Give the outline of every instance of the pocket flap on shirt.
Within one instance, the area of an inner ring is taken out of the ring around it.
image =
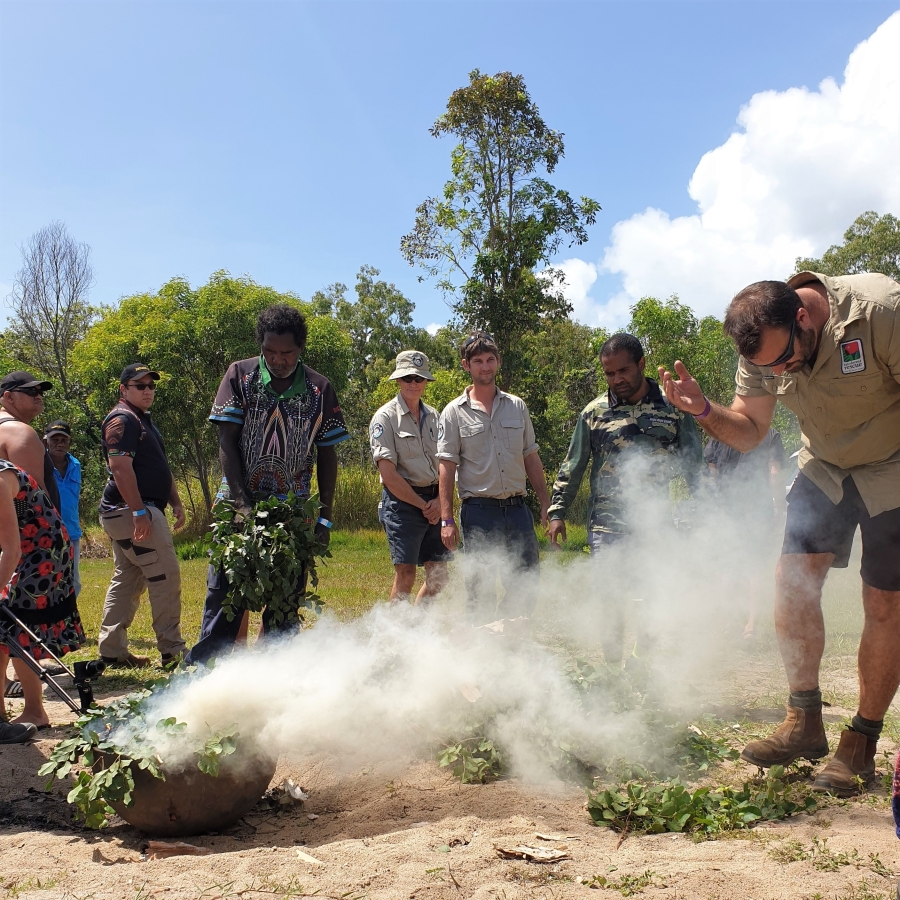
[[[501,420],[501,426],[505,428],[524,428],[524,420],[520,418],[521,419],[511,419]]]
[[[771,376],[764,376],[763,386],[765,390],[774,395],[797,394],[797,378],[793,375],[773,375]]]
[[[862,375],[860,374],[842,375],[829,379],[827,383],[827,389],[830,394],[843,396],[854,396],[858,395],[864,400],[868,396],[877,395],[882,386],[882,377],[879,371],[874,373]]]
[[[461,424],[460,427],[460,433],[461,437],[470,437],[483,432],[485,427],[484,423],[478,422],[479,423]]]

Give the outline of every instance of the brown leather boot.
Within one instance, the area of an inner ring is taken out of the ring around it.
[[[812,761],[820,759],[828,754],[829,748],[822,720],[821,710],[808,710],[788,705],[786,718],[770,737],[748,743],[740,754],[743,759],[762,768],[766,768],[776,765],[786,766],[798,758],[802,758]]]
[[[872,781],[875,775],[875,756],[877,741],[863,734],[847,729],[841,735],[838,747],[833,757],[816,777],[811,790],[822,792],[828,792],[840,797],[849,797],[857,794]]]

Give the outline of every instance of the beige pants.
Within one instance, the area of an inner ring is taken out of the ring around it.
[[[181,584],[179,563],[174,548],[171,532],[164,512],[147,506],[153,528],[147,540],[137,545],[133,544],[133,517],[128,506],[100,516],[101,525],[111,540],[115,567],[113,576],[106,595],[98,643],[99,654],[104,657],[124,659],[128,652],[127,630],[133,622],[144,588],[148,591],[158,649],[162,655],[173,656],[184,652],[185,645],[180,632],[181,600]]]

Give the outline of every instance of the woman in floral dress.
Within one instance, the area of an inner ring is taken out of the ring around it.
[[[57,511],[32,477],[8,461],[0,459],[0,586],[0,604],[7,605],[24,624],[57,656],[76,650],[83,644],[85,639],[75,600],[71,546],[68,535]],[[22,661],[14,658],[13,664],[22,686],[25,703],[24,711],[12,724],[31,723],[39,729],[49,726],[49,719],[43,706],[41,680]],[[14,624],[10,636],[38,661],[46,656],[45,650],[31,639],[23,629]],[[8,652],[4,644],[0,649],[0,704],[4,693]],[[0,709],[5,719],[5,708],[0,705]]]

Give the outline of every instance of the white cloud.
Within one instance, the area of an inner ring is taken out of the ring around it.
[[[440,323],[432,323],[427,326],[425,330],[432,336],[436,335],[440,328],[443,327]]]
[[[798,256],[818,255],[840,239],[845,229],[862,211],[900,212],[900,11],[886,21],[850,55],[841,86],[829,77],[814,92],[804,88],[756,93],[738,115],[739,131],[702,157],[689,183],[689,193],[699,209],[695,215],[672,218],[663,210],[651,208],[615,225],[599,271],[621,276],[622,291],[601,307],[586,293],[598,272],[594,265],[574,258],[560,266],[573,273],[593,269],[593,277],[577,301],[586,311],[600,310],[599,321],[622,325],[627,319],[627,306],[646,294],[663,297],[676,293],[699,313],[721,315],[734,292],[756,280],[787,277]]]

